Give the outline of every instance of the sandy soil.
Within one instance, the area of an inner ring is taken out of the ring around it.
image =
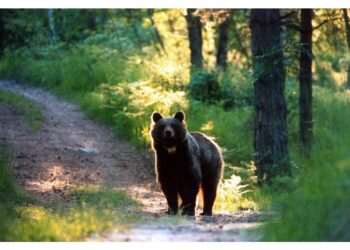
[[[140,152],[124,141],[115,138],[108,129],[86,118],[77,106],[60,99],[44,90],[21,85],[6,81],[0,81],[0,88],[19,93],[38,103],[42,109],[45,119],[42,129],[38,132],[34,133],[26,127],[19,116],[8,106],[0,104],[0,131],[2,140],[5,140],[10,149],[14,175],[17,180],[27,191],[40,200],[47,202],[64,202],[69,200],[69,195],[75,187],[87,186],[112,188],[118,190],[123,190],[142,203],[142,215],[150,219],[151,223],[138,224],[132,225],[131,230],[124,232],[107,232],[102,235],[92,235],[87,241],[248,241],[259,240],[258,236],[253,234],[251,230],[267,217],[259,212],[241,211],[234,213],[218,213],[213,217],[194,217],[177,219],[175,224],[172,220],[167,221],[164,215],[166,208],[165,200],[157,188],[152,168],[152,157],[146,152]]]

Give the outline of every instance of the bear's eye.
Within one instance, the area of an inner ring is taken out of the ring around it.
[[[159,127],[161,131],[164,130],[165,126],[165,124],[160,124]]]

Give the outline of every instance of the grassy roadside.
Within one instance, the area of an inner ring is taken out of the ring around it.
[[[94,189],[77,191],[71,195],[72,202],[66,203],[45,204],[25,195],[23,191],[20,193],[16,193],[8,187],[1,186],[7,190],[5,194],[0,190],[1,194],[0,213],[0,241],[81,241],[93,233],[100,233],[112,228],[116,230],[124,230],[128,228],[128,224],[139,219],[136,213],[131,212],[132,208],[135,211],[136,202],[120,192],[109,190]],[[2,178],[10,179],[11,175],[3,176],[6,163],[2,160],[0,165]],[[21,189],[15,186],[16,191]]]
[[[42,202],[38,202],[22,193],[14,193],[16,190],[9,190],[9,187],[0,187],[8,190],[5,196],[1,189],[0,218],[0,241],[81,241],[93,233],[100,233],[111,228],[118,230],[123,230],[127,229],[129,223],[138,220],[136,213],[132,213],[130,209],[135,209],[137,203],[122,193],[116,191],[95,189],[77,191],[70,197],[72,201],[64,204],[56,202],[56,204],[46,204]],[[3,176],[3,170],[7,166],[2,159],[0,168]],[[10,179],[10,175],[0,177]],[[8,191],[12,192],[10,198]],[[20,187],[14,187],[18,190]]]
[[[95,188],[91,189],[86,188],[82,189],[77,188],[70,196],[68,202],[60,202],[48,203],[39,201],[25,193],[25,190],[17,184],[12,175],[11,168],[11,161],[7,156],[6,142],[1,141],[0,148],[0,241],[81,241],[92,233],[98,233],[112,228],[122,230],[127,228],[129,223],[139,219],[135,212],[138,208],[138,203],[126,195],[125,193],[112,190]],[[28,126],[34,131],[39,131],[44,118],[38,106],[23,96],[5,91],[0,90],[0,104],[4,103],[9,106],[17,113],[21,115]]]
[[[29,100],[25,97],[19,94],[14,93],[0,89],[0,103],[4,103],[5,104],[11,108],[18,114],[23,118],[27,126],[31,128],[34,132],[40,130],[44,117],[39,107],[36,103]]]

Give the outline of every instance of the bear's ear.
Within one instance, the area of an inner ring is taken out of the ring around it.
[[[152,116],[152,120],[155,124],[156,123],[160,120],[162,119],[162,115],[161,114],[157,112],[153,112]]]
[[[174,117],[180,121],[181,122],[183,122],[185,119],[185,113],[181,111],[180,111],[176,113]]]

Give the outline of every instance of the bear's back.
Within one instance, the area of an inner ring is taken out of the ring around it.
[[[198,145],[200,151],[200,155],[201,163],[205,167],[209,165],[209,166],[213,166],[213,164],[215,168],[222,168],[223,162],[222,157],[219,146],[214,142],[214,140],[200,132],[190,132],[190,134],[196,141]]]

